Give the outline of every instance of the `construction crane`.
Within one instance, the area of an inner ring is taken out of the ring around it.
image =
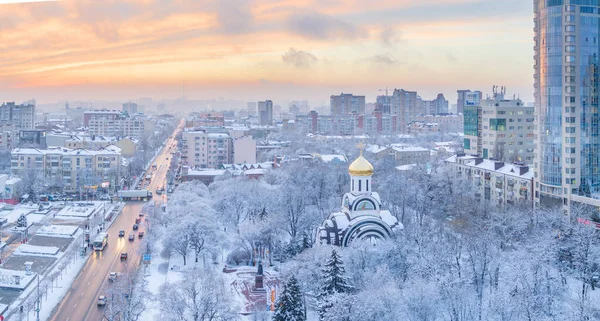
[[[379,89],[378,91],[380,92],[385,91],[385,95],[388,96],[388,88],[386,85],[385,89]]]

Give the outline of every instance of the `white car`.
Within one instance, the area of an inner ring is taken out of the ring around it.
[[[117,276],[117,272],[110,272],[109,277],[109,281],[116,281],[118,274]]]
[[[98,297],[97,305],[100,306],[105,306],[107,302],[107,300],[106,296],[102,295]]]

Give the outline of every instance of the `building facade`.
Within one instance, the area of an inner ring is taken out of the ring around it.
[[[259,123],[259,125],[273,125],[273,103],[270,99],[265,101],[259,101],[258,103],[257,112]]]
[[[527,206],[533,206],[533,172],[528,166],[524,165],[507,164],[500,161],[488,160],[478,157],[460,154],[446,159],[446,164],[450,167],[457,184],[468,182],[472,185],[475,197],[482,202],[487,202],[499,206],[519,204],[523,204]]]
[[[492,159],[511,163],[515,162],[533,165],[534,155],[534,107],[526,106],[519,98],[505,99],[505,87],[494,87],[494,93],[492,98],[480,100],[480,106],[465,106],[464,113],[465,126],[464,151],[472,155],[480,156],[486,159]]]
[[[339,95],[332,95],[330,98],[330,115],[335,116],[345,116],[353,114],[365,114],[365,96],[358,96],[351,94],[346,94],[342,93]]]
[[[122,174],[121,168],[122,162],[120,153],[108,149],[106,150],[93,151],[81,149],[68,149],[62,148],[44,149],[16,148],[11,153],[11,170],[13,175],[23,178],[31,174],[34,170],[36,179],[43,179],[49,186],[65,192],[90,192],[99,188],[104,185],[109,189],[115,190],[119,188]]]
[[[200,168],[218,168],[220,165],[233,163],[233,141],[230,135],[226,132],[212,132],[205,129],[197,129],[195,130],[187,130],[182,133],[182,144],[181,157],[183,164],[187,166],[191,169]]]
[[[403,225],[388,211],[383,209],[379,194],[372,190],[372,182],[373,166],[361,154],[349,167],[350,181],[350,191],[343,196],[340,211],[330,214],[318,230],[317,240],[322,244],[329,244],[344,247],[355,241],[364,241],[374,244],[381,240],[391,237],[395,232],[403,229]]]
[[[35,129],[35,102],[29,102],[17,105],[13,102],[7,102],[0,105],[0,123],[5,124],[12,124],[17,132],[18,130]]]
[[[456,113],[461,115],[464,111],[465,106],[479,106],[480,102],[482,98],[482,91],[461,90],[457,90],[458,97],[457,102],[457,108]]]
[[[536,181],[536,203],[542,205],[561,204],[568,213],[573,196],[581,196],[591,198],[599,198],[600,186],[600,175],[598,175],[600,156],[599,94],[598,89],[600,42],[600,4],[596,1],[565,0],[561,1],[546,1],[534,0],[534,93],[537,124],[535,173]]]

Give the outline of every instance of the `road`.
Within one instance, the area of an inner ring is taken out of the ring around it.
[[[108,246],[102,251],[98,251],[91,255],[77,279],[73,283],[70,290],[55,309],[50,320],[55,321],[79,321],[83,320],[98,321],[103,320],[103,308],[97,307],[97,297],[102,294],[108,280],[109,272],[119,272],[123,273],[134,272],[139,266],[142,252],[139,248],[140,241],[137,236],[137,232],[133,231],[132,227],[145,202],[133,201],[127,203],[122,211],[108,231],[109,237]],[[157,164],[157,168],[154,172],[154,176],[147,189],[155,193],[156,187],[162,187],[166,185],[166,176],[171,156],[169,147],[174,143],[174,136],[169,140],[161,152],[156,158],[154,164]],[[121,252],[128,252],[128,259],[124,261],[119,260]],[[154,194],[154,200],[166,200],[166,194],[160,195]],[[127,236],[131,233],[135,233],[135,242],[128,241]],[[117,234],[121,230],[125,230],[126,237],[120,239]],[[144,230],[144,224],[140,224],[140,231]],[[150,166],[149,172],[153,171]]]

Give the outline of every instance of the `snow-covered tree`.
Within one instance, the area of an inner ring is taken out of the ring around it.
[[[320,320],[326,320],[327,311],[331,309],[334,305],[332,301],[332,295],[340,293],[349,293],[354,289],[349,283],[346,274],[344,264],[340,256],[335,249],[333,250],[330,257],[322,269],[322,280],[320,292],[317,298],[319,307],[318,309]]]
[[[204,270],[192,269],[187,272],[180,282],[174,283],[167,283],[161,287],[159,302],[163,320],[170,321],[221,321],[238,320],[237,307],[229,288],[222,275],[209,269]]]
[[[284,289],[280,295],[276,305],[275,312],[273,316],[273,321],[306,321],[306,313],[304,303],[304,297],[297,280],[295,276],[292,275],[287,281],[284,286]]]
[[[27,219],[25,215],[23,214],[21,214],[18,219],[17,222],[17,227],[19,227],[23,228],[27,227]]]

